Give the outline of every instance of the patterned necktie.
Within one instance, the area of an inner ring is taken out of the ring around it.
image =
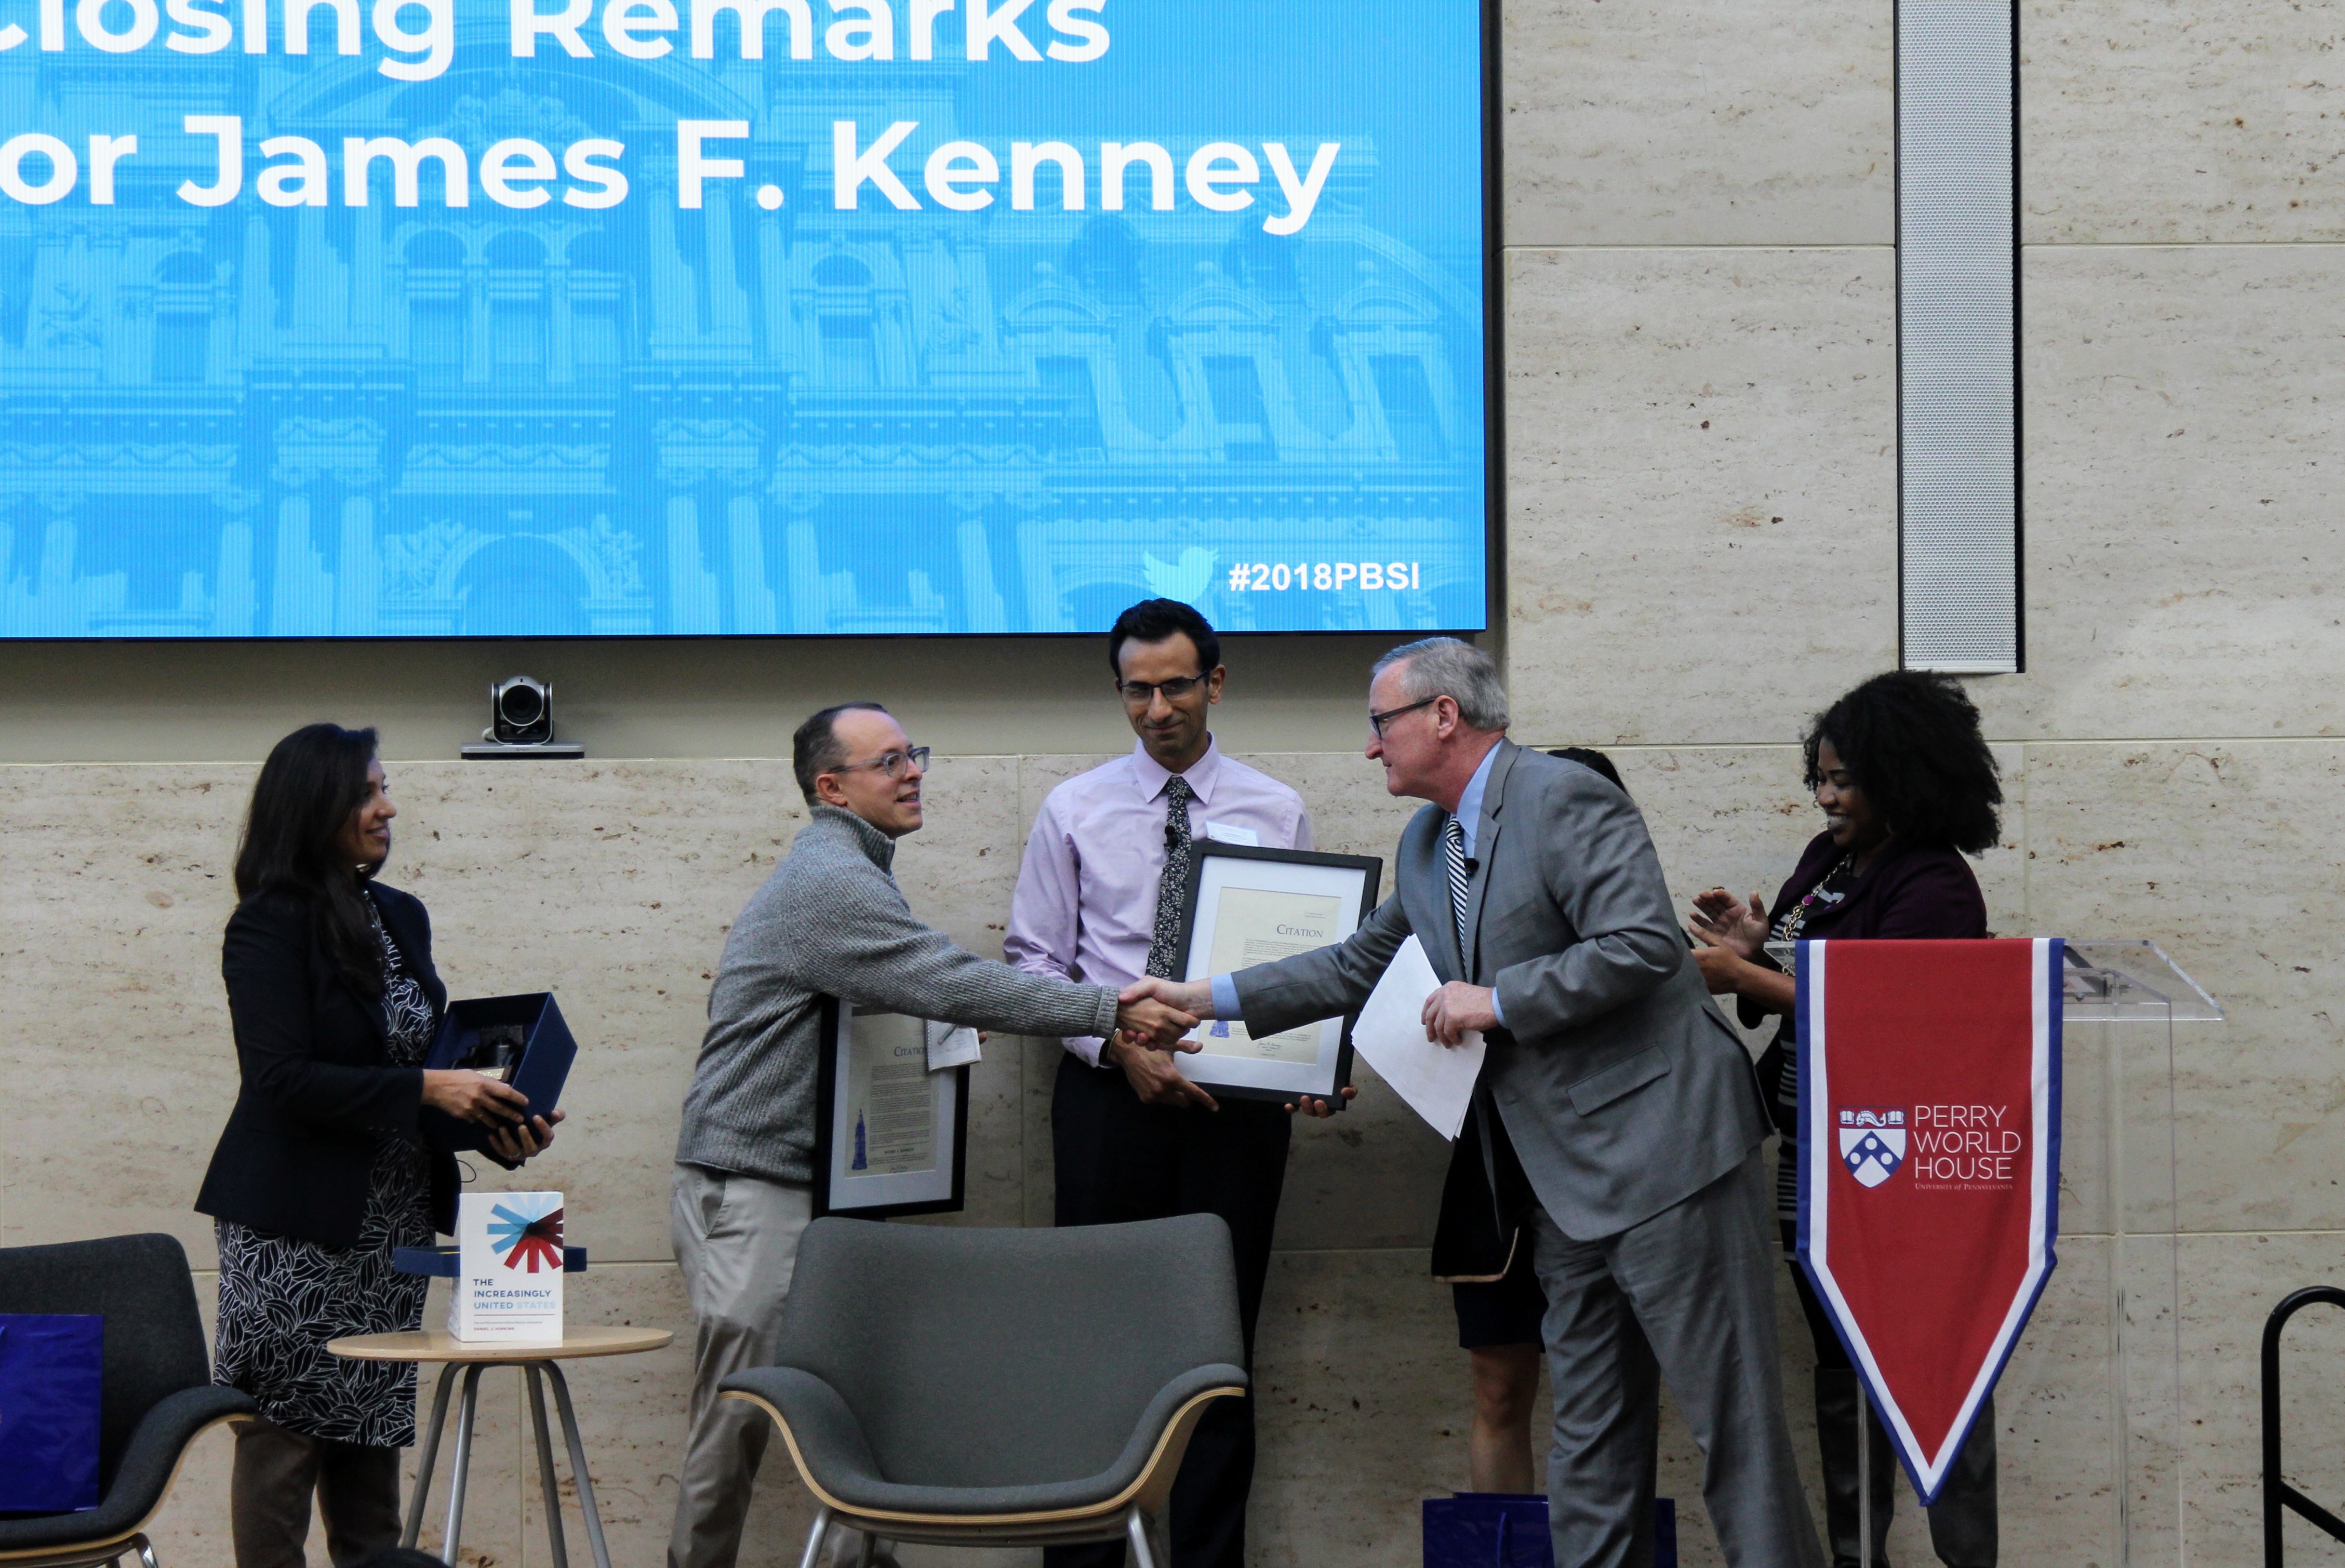
[[[1179,950],[1183,915],[1192,875],[1193,845],[1188,806],[1195,793],[1184,778],[1174,774],[1164,788],[1168,804],[1165,831],[1166,859],[1160,885],[1152,935],[1144,971],[1147,976],[1183,978],[1177,968],[1183,956]]]
[[[1467,949],[1467,904],[1470,878],[1467,865],[1462,824],[1453,814],[1445,826],[1444,836],[1447,867],[1461,959],[1468,973],[1460,978],[1469,978],[1472,961]]]

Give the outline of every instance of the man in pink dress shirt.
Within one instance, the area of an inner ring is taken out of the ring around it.
[[[1197,841],[1210,838],[1272,847],[1311,848],[1308,817],[1294,790],[1218,752],[1208,728],[1208,708],[1220,701],[1225,676],[1214,632],[1191,605],[1158,598],[1127,609],[1109,635],[1109,656],[1128,719],[1140,740],[1132,754],[1060,784],[1048,795],[1031,832],[1017,885],[1005,946],[1008,962],[1039,974],[1121,987],[1145,974],[1175,975],[1179,918]],[[1086,1037],[1065,1039],[1052,1104],[1058,1225],[1122,1222],[1209,1211],[1223,1218],[1233,1232],[1246,1349],[1250,1359],[1291,1132],[1287,1112],[1268,1100],[1214,1098],[1180,1075],[1172,1055]],[[1185,1568],[1244,1568],[1245,1511],[1255,1456],[1252,1399],[1214,1401],[1194,1436],[1175,1484],[1171,1505],[1172,1559]],[[1118,1568],[1124,1550],[1122,1543],[1048,1549],[1047,1568]]]

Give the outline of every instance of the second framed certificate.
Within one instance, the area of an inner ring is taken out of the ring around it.
[[[851,1008],[834,998],[825,1000],[819,1067],[814,1213],[868,1218],[959,1211],[964,1200],[969,1067],[965,1066],[929,1070],[924,1020],[904,1015]]]
[[[1383,864],[1375,858],[1256,847],[1208,840],[1196,842],[1183,936],[1184,979],[1203,979],[1339,943],[1352,935],[1375,905]],[[1238,1019],[1214,1020],[1199,1027],[1203,1050],[1173,1058],[1185,1077],[1219,1093],[1289,1101],[1304,1095],[1343,1105],[1336,1093],[1349,1082],[1352,1056],[1348,1019],[1335,1017],[1256,1039]]]

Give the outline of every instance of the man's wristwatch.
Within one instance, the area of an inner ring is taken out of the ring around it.
[[[1112,1037],[1103,1039],[1097,1056],[1097,1064],[1101,1069],[1112,1069],[1116,1064],[1112,1058],[1112,1054],[1117,1047],[1117,1041]]]

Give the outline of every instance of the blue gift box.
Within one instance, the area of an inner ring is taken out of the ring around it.
[[[99,1501],[99,1455],[104,1319],[96,1315],[0,1314],[0,1512],[56,1512],[94,1508]]]
[[[427,1068],[444,1069],[465,1065],[480,1044],[482,1029],[493,1027],[519,1027],[523,1035],[522,1053],[506,1081],[529,1098],[528,1116],[552,1116],[578,1049],[552,993],[533,994],[462,1000],[451,1003],[424,1064]],[[440,1148],[457,1150],[484,1150],[490,1129],[428,1108],[421,1118],[424,1134]]]
[[[433,1277],[462,1278],[461,1249],[454,1245],[413,1248],[394,1248],[392,1256],[394,1272]],[[564,1246],[563,1272],[584,1272],[589,1265],[587,1249],[577,1246]]]
[[[1448,1498],[1426,1500],[1423,1508],[1424,1568],[1555,1568],[1548,1504],[1545,1495],[1462,1492]],[[1673,1499],[1657,1497],[1653,1568],[1676,1568],[1679,1563]]]

